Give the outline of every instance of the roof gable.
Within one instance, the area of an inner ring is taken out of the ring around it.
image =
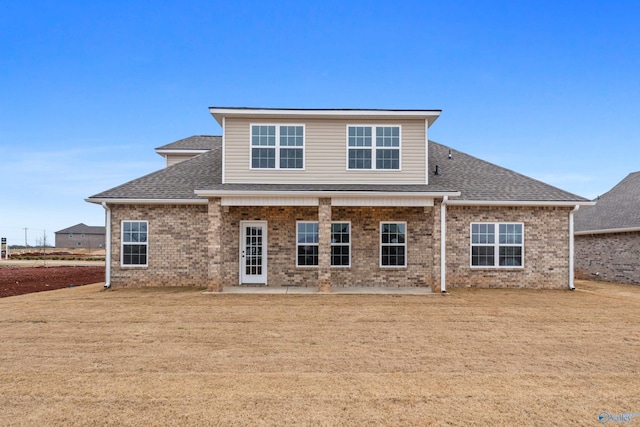
[[[595,206],[582,207],[575,215],[575,230],[578,232],[589,231],[612,230],[629,229],[640,228],[640,171],[630,174],[608,192],[598,198]]]
[[[90,226],[80,223],[73,226],[55,232],[55,234],[96,234],[105,235],[105,226]]]
[[[222,140],[222,136],[202,135],[195,135],[190,137],[181,139],[172,143],[156,148],[155,151],[176,150],[193,150],[197,151],[206,150],[210,150],[217,146],[221,145]]]

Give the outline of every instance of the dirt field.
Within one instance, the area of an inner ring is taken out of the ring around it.
[[[640,287],[578,282],[577,292],[561,291],[452,289],[449,296],[333,295],[205,295],[194,289],[156,288],[105,290],[98,284],[0,299],[0,425],[143,425],[148,426],[227,425],[598,425],[598,415],[604,412],[614,415],[640,412]],[[640,416],[629,424],[640,425]]]
[[[104,266],[86,266],[26,267],[0,265],[0,298],[35,292],[58,289],[73,286],[78,286],[100,282],[104,282],[105,272]]]

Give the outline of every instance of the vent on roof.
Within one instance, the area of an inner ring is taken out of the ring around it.
[[[452,154],[450,149],[449,148],[448,159],[451,160],[452,158]]]
[[[435,168],[434,174],[436,175],[440,175],[441,173],[441,171],[439,165],[436,165]]]

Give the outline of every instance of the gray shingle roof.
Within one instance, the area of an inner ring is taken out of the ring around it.
[[[595,206],[587,206],[583,207],[575,213],[575,231],[595,231],[613,229],[640,228],[640,171],[630,174],[608,192],[598,198]]]
[[[90,226],[80,223],[75,225],[55,232],[55,234],[61,233],[62,234],[94,234],[105,235],[105,226]]]
[[[463,194],[455,200],[502,201],[587,201],[587,199],[557,188],[542,182],[477,158],[451,148],[452,159],[448,160],[449,148],[443,145],[430,141],[429,148],[429,185],[443,186],[457,190]],[[441,174],[437,175],[433,174],[437,164],[440,168]]]
[[[462,195],[456,199],[467,200],[490,201],[587,201],[580,197],[452,149],[452,160],[448,160],[449,148],[431,141],[429,147],[429,185],[403,185],[331,184],[222,184],[221,175],[221,146],[217,145],[210,151],[178,164],[166,168],[91,197],[97,199],[111,198],[128,199],[199,199],[194,193],[195,190],[262,191],[350,191],[395,192],[447,192],[460,191]],[[433,175],[436,165],[440,165],[441,175]]]
[[[182,139],[166,145],[157,148],[154,150],[210,150],[217,146],[221,145],[222,137],[220,136],[200,135],[197,135]]]
[[[205,188],[221,183],[221,148],[219,144],[209,151],[177,164],[165,168],[106,191],[97,194],[90,197],[100,199],[106,198],[123,199],[201,199],[193,193],[196,188]]]

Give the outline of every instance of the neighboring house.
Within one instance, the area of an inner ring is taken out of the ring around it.
[[[222,128],[222,137],[192,137],[156,149],[171,166],[86,199],[106,208],[108,229],[107,286],[205,286],[217,292],[225,287],[251,285],[316,287],[322,293],[341,286],[426,287],[445,292],[446,287],[498,287],[573,288],[572,228],[573,212],[580,205],[592,204],[588,200],[428,140],[428,129],[440,115],[440,110],[288,109],[211,107],[210,112]],[[174,153],[191,158],[174,164]]]
[[[105,226],[89,226],[81,223],[71,227],[55,232],[55,248],[86,248],[90,249],[105,248]]]
[[[607,193],[598,198],[595,206],[583,207],[575,214],[575,230],[576,272],[580,277],[633,284],[640,284],[640,172],[635,172],[630,174]]]

